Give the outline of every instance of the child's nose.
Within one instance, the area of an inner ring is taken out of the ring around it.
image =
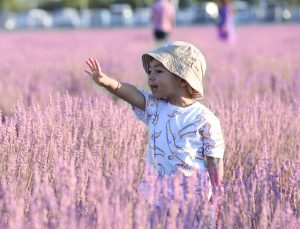
[[[150,81],[151,80],[154,80],[155,78],[153,74],[151,72],[148,77]]]

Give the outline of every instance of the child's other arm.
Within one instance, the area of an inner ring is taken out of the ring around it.
[[[208,169],[210,180],[213,187],[213,193],[209,201],[210,201],[213,206],[215,214],[216,221],[216,225],[218,223],[220,204],[220,197],[223,193],[223,188],[222,184],[223,176],[223,160],[224,159],[207,156],[206,157],[207,169]]]
[[[122,83],[114,79],[109,77],[101,71],[101,68],[97,60],[90,58],[85,62],[89,66],[90,70],[85,70],[85,72],[93,78],[93,79],[98,85],[103,87],[107,89],[108,91],[122,99],[134,106],[142,110],[145,110],[145,99],[143,94],[134,86],[130,84],[126,83]]]
[[[213,187],[213,192],[215,193],[222,192],[223,171],[223,160],[224,159],[207,156],[206,155],[206,160],[208,172],[210,177],[211,183]]]

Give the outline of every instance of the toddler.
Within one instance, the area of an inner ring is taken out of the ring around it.
[[[118,81],[106,75],[101,69],[97,60],[91,58],[85,62],[89,68],[86,72],[98,85],[102,86],[115,95],[131,104],[138,119],[142,121],[148,126],[149,132],[147,155],[147,162],[159,179],[172,176],[177,173],[182,173],[188,177],[196,173],[206,174],[208,172],[213,194],[218,193],[222,189],[223,167],[224,143],[220,123],[217,117],[206,107],[200,102],[204,95],[202,82],[206,69],[206,64],[205,59],[201,52],[193,45],[182,41],[173,41],[165,44],[154,50],[142,55],[142,61],[144,69],[148,75],[148,83],[151,93],[139,90],[134,86],[130,84]],[[210,199],[218,195],[211,195]]]

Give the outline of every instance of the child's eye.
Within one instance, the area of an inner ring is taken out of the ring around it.
[[[164,71],[160,70],[156,70],[157,73],[162,73]]]

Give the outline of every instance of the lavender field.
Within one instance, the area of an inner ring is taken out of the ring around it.
[[[96,57],[102,65],[102,70],[120,80],[132,83],[141,88],[147,88],[146,77],[141,65],[141,54],[154,46],[149,28],[131,29],[31,32],[0,33],[0,162],[0,228],[213,228],[209,223],[209,214],[206,207],[201,211],[190,194],[183,203],[180,198],[182,190],[176,189],[174,200],[170,201],[166,194],[159,210],[156,206],[154,190],[161,189],[166,192],[164,185],[158,186],[150,175],[146,177],[150,184],[148,195],[138,195],[136,189],[143,173],[146,144],[146,127],[134,117],[130,107],[98,87],[84,74],[85,60],[89,57]],[[221,204],[218,228],[299,228],[300,219],[300,25],[256,25],[237,28],[237,44],[231,45],[218,41],[214,27],[178,27],[171,36],[171,40],[184,40],[194,44],[204,53],[208,66],[205,81],[205,104],[220,117],[226,144],[224,178],[224,194]],[[179,175],[174,181],[175,186],[183,180]],[[187,193],[193,193],[192,184]],[[204,199],[200,206],[208,205]]]

